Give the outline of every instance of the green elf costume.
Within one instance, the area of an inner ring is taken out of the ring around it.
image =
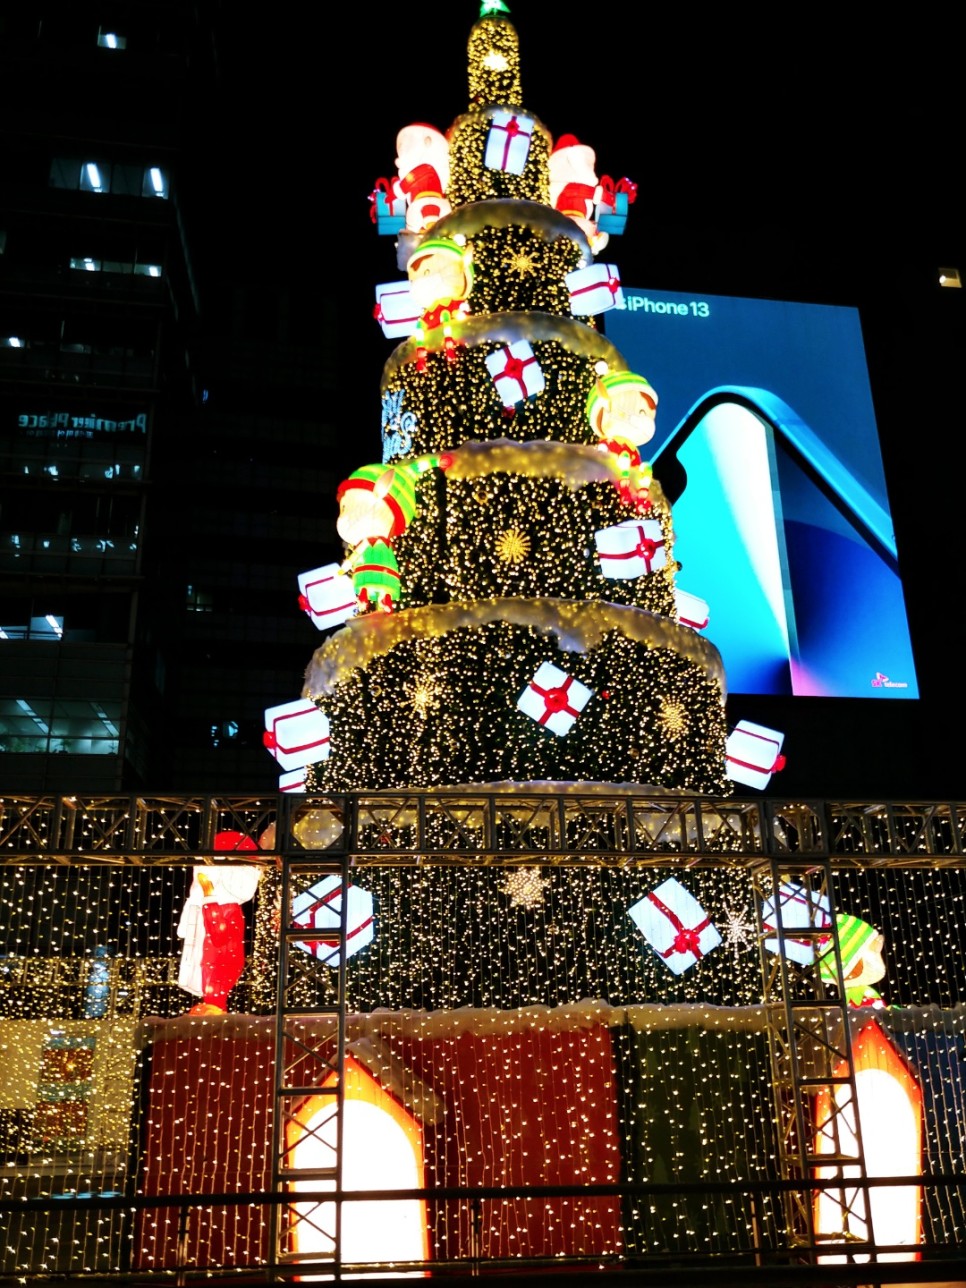
[[[872,985],[881,980],[886,972],[882,955],[884,936],[865,921],[851,914],[837,914],[835,932],[838,940],[847,1001],[850,1006],[884,1008],[885,1004],[881,996]],[[820,976],[825,983],[838,984],[834,954],[827,948],[819,960]]]

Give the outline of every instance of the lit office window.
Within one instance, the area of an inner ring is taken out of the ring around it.
[[[145,169],[142,191],[142,195],[146,197],[156,197],[167,198],[169,194],[169,186],[167,174],[159,167],[155,166]]]
[[[186,606],[188,611],[199,612],[212,612],[214,608],[213,596],[210,592],[199,589],[188,584],[186,594]]]
[[[127,38],[114,32],[106,31],[102,26],[98,32],[97,43],[99,47],[115,50],[122,50],[126,49],[127,43]]]
[[[51,163],[49,186],[62,189],[150,198],[170,198],[170,179],[166,170],[156,165],[146,167],[142,164],[123,162],[110,163],[103,160],[83,160],[67,157],[55,157]]]
[[[237,741],[239,735],[240,727],[237,721],[230,720],[212,724],[210,728],[211,745],[215,748],[220,747],[225,743]]]
[[[951,267],[944,267],[939,270],[939,282],[942,287],[962,289],[962,282],[959,269]]]
[[[26,342],[22,337],[14,336],[0,337],[0,347],[6,347],[19,349],[26,347]]]
[[[81,164],[79,186],[82,191],[101,193],[109,192],[110,182],[110,168],[94,161],[88,161]]]
[[[158,279],[162,276],[161,266],[157,264],[123,261],[102,260],[91,257],[75,257],[70,257],[70,269],[78,271],[95,272],[102,271],[106,273],[141,276],[145,276]]]

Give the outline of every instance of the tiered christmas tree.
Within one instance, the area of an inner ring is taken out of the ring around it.
[[[642,374],[632,372],[595,323],[600,313],[620,303],[619,272],[601,257],[635,196],[633,183],[596,176],[593,151],[568,134],[556,140],[522,104],[517,33],[499,0],[486,4],[468,39],[469,108],[444,135],[430,126],[409,126],[398,136],[397,179],[378,181],[371,200],[380,231],[394,233],[402,279],[377,288],[376,316],[387,336],[403,338],[383,369],[383,460],[362,465],[339,489],[339,529],[347,561],[303,576],[303,608],[330,633],[307,668],[304,696],[322,713],[313,733],[273,716],[266,738],[285,769],[284,746],[316,741],[319,755],[303,776],[308,791],[547,783],[640,784],[663,791],[727,795],[724,675],[718,651],[685,618],[675,586],[674,536],[669,505],[640,452],[653,433],[658,394]]]

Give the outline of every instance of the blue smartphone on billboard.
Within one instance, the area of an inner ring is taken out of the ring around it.
[[[649,446],[652,467],[673,506],[678,586],[709,604],[706,633],[721,652],[731,694],[900,699],[918,698],[913,655],[858,312],[847,307],[623,289],[625,308],[604,314],[604,329],[631,369],[649,378],[659,396],[657,433]]]

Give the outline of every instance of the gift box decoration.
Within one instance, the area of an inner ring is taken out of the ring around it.
[[[543,374],[531,347],[527,341],[519,341],[502,347],[485,358],[485,364],[491,375],[505,407],[510,408],[540,394],[545,386]]]
[[[551,663],[545,662],[540,665],[533,679],[518,700],[517,708],[558,736],[566,735],[587,703],[593,695],[593,691]]]
[[[570,295],[571,310],[575,315],[586,316],[599,314],[616,307],[624,308],[624,299],[617,267],[612,264],[596,263],[567,273],[565,279]]]
[[[781,753],[784,734],[748,721],[739,721],[734,730],[729,733],[726,743],[726,774],[729,779],[757,789],[762,789],[767,786],[773,774],[780,771],[785,765],[785,758]]]
[[[534,125],[534,121],[526,115],[495,110],[492,114],[485,150],[484,164],[487,169],[498,170],[517,175],[522,174],[527,162]]]
[[[600,194],[595,213],[598,230],[613,235],[621,235],[625,229],[629,205],[635,201],[637,196],[637,185],[625,177],[615,183],[610,176],[604,175],[599,180]]]
[[[679,975],[694,966],[723,941],[722,937],[694,896],[674,878],[669,878],[629,908],[627,912],[650,945],[673,973]]]
[[[333,563],[299,574],[298,581],[300,591],[299,605],[319,630],[326,630],[345,621],[356,614],[357,602],[351,576],[342,571],[339,564]]]
[[[380,178],[376,182],[369,199],[371,204],[370,217],[377,227],[378,235],[396,235],[405,228],[406,199],[387,178]]]
[[[765,949],[775,954],[783,954],[786,958],[804,966],[811,965],[827,943],[826,939],[796,937],[795,931],[805,928],[831,931],[832,923],[827,896],[816,891],[810,891],[797,882],[786,882],[779,885],[776,913],[776,900],[771,896],[761,904],[762,929],[773,936],[764,940]]]
[[[306,790],[306,781],[305,766],[294,770],[283,773],[279,776],[279,789],[280,793],[297,794],[304,794]]]
[[[698,631],[702,630],[708,625],[709,617],[709,608],[707,603],[699,597],[676,587],[674,592],[678,623]]]
[[[47,1040],[42,1050],[40,1068],[38,1074],[38,1099],[49,1101],[82,1097],[89,1092],[93,1075],[95,1044],[96,1040],[93,1035],[56,1035]]]
[[[595,532],[595,539],[601,571],[605,577],[612,579],[630,579],[660,570],[666,566],[666,548],[660,523],[657,519],[626,520],[616,525]]]
[[[389,338],[407,337],[415,333],[423,312],[413,299],[409,287],[408,280],[378,284],[375,289],[376,301],[373,312],[375,318],[379,323],[385,336]]]
[[[374,933],[374,906],[372,893],[350,883],[344,890],[340,875],[331,875],[322,879],[307,890],[296,895],[292,903],[293,927],[318,932],[296,942],[297,947],[331,967],[339,965],[340,926],[344,900],[346,904],[345,957],[349,958],[373,941]]]
[[[301,699],[266,709],[263,744],[284,770],[289,771],[328,759],[330,752],[330,732],[328,717],[308,700]]]

